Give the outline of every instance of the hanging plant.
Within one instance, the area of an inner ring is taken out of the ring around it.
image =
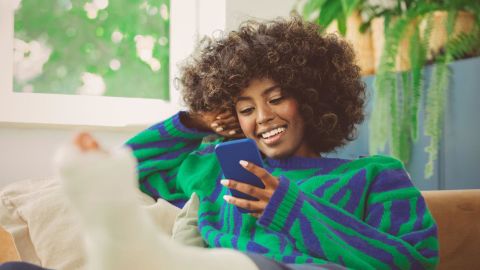
[[[428,38],[432,28],[430,13],[438,8],[434,5],[420,4],[398,15],[394,13],[385,13],[385,42],[376,75],[374,86],[374,98],[372,114],[370,125],[369,152],[374,153],[383,152],[388,144],[390,153],[405,163],[409,162],[413,142],[418,138],[418,118],[423,85],[422,81],[423,75],[423,67],[426,62],[428,47]],[[397,57],[399,50],[399,46],[406,38],[408,42],[408,70],[397,73]],[[420,29],[420,22],[426,18],[427,23],[425,28]]]
[[[369,129],[369,150],[371,154],[387,151],[407,164],[410,159],[413,143],[419,138],[419,112],[423,99],[426,98],[425,103],[424,133],[431,139],[425,150],[428,154],[428,160],[425,169],[425,177],[430,178],[433,174],[433,165],[438,156],[438,149],[440,141],[450,74],[448,66],[453,60],[480,54],[480,31],[479,27],[480,17],[480,2],[476,0],[443,0],[431,1],[409,0],[385,1],[360,1],[306,0],[302,14],[307,19],[312,19],[325,28],[336,19],[340,33],[345,33],[342,20],[351,14],[343,12],[357,10],[364,16],[364,22],[358,30],[363,31],[370,28],[374,20],[383,19],[384,42],[380,59],[377,67],[373,91],[374,100]],[[435,26],[434,15],[439,11],[447,12],[447,20],[439,27],[445,27],[447,38],[440,50],[432,51],[430,44],[430,37]],[[455,28],[458,11],[468,12],[474,20],[473,26],[469,31]],[[424,85],[424,66],[430,61],[434,64],[426,97],[422,96]],[[349,8],[338,8],[346,5]]]
[[[443,128],[443,117],[445,109],[447,92],[449,84],[450,73],[448,66],[453,59],[458,59],[480,47],[480,31],[478,23],[480,21],[477,16],[477,22],[474,26],[473,31],[469,33],[461,33],[454,37],[448,36],[446,44],[444,48],[444,53],[438,57],[429,84],[430,86],[427,92],[427,100],[425,122],[425,134],[431,138],[430,143],[425,149],[428,154],[428,161],[425,167],[425,176],[428,178],[433,175],[434,162],[438,156],[438,149],[441,137],[441,132]],[[445,25],[447,33],[453,33],[456,19],[458,14],[456,10],[448,11],[448,16]]]

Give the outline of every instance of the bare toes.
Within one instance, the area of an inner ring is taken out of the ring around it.
[[[90,134],[85,132],[80,132],[76,137],[74,141],[74,143],[81,151],[85,151],[99,150],[99,148],[100,148],[98,143]]]

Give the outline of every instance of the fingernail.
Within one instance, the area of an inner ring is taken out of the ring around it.
[[[231,200],[231,196],[225,195],[224,194],[223,198],[225,201],[230,202]]]
[[[223,179],[219,182],[223,185],[226,186],[228,186],[229,182],[227,179]]]
[[[216,132],[220,132],[224,130],[223,129],[222,127],[218,127],[216,130]]]
[[[244,167],[246,167],[248,164],[248,162],[244,160],[240,160],[239,162],[241,166],[242,165]]]
[[[229,130],[229,135],[233,135],[237,132],[235,130],[231,130],[230,132]]]
[[[212,123],[211,126],[213,128],[218,127],[218,124],[216,123]]]
[[[217,120],[221,119],[221,116],[217,116],[216,119],[219,119]]]

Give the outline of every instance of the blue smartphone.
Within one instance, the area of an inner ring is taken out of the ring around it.
[[[230,179],[245,183],[262,188],[265,188],[263,182],[256,176],[252,173],[248,171],[239,164],[239,160],[244,160],[255,164],[260,167],[263,167],[260,153],[255,142],[251,139],[247,138],[243,139],[234,140],[218,144],[215,148],[215,152],[223,172],[223,174],[226,179]],[[231,189],[231,192],[234,197],[257,201],[257,199],[244,193]],[[238,208],[242,212],[250,212],[248,209]]]

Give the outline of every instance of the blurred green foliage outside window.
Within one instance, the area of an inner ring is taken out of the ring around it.
[[[14,92],[69,94],[126,97],[151,98],[169,100],[169,0],[148,0],[142,1],[120,0],[48,0],[44,1],[32,0],[15,0],[14,77]]]

